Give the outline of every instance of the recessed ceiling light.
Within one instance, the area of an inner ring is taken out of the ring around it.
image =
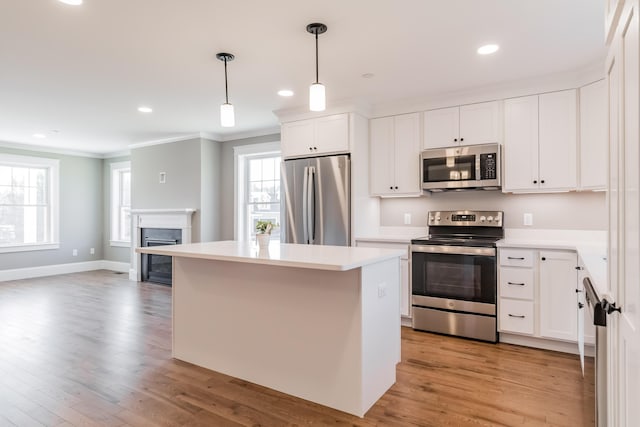
[[[139,107],[138,106],[138,111],[142,113],[152,113],[153,111],[153,109],[149,107],[143,106]]]
[[[41,133],[36,133],[32,135],[35,138],[43,139],[46,138],[46,135]]]
[[[477,53],[483,55],[491,54],[496,52],[499,50],[499,46],[495,44],[487,44],[489,45],[480,46],[482,47],[478,48]]]
[[[61,2],[68,5],[81,5],[83,2],[83,0],[58,0]]]
[[[294,95],[294,92],[291,90],[283,89],[285,90],[280,90],[276,93],[280,96],[285,97],[290,97]]]

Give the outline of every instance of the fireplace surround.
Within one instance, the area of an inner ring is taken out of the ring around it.
[[[132,240],[134,243],[131,247],[131,268],[129,272],[129,279],[133,281],[142,281],[142,255],[135,252],[136,248],[143,246],[142,241],[143,235],[141,230],[150,228],[157,229],[172,229],[179,230],[181,244],[187,244],[192,242],[192,217],[196,209],[185,208],[187,209],[132,209]]]

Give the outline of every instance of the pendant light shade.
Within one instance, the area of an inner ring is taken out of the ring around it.
[[[234,60],[234,55],[227,53],[216,53],[216,58],[224,62],[225,80],[225,103],[222,104],[220,108],[220,121],[222,127],[231,127],[235,126],[235,120],[234,109],[233,105],[229,103],[228,94],[227,64],[227,62]]]
[[[324,111],[326,107],[325,86],[320,83],[315,83],[310,86],[309,95],[309,107],[311,111]]]
[[[234,108],[232,104],[228,103],[225,103],[220,105],[220,118],[222,127],[234,127],[235,123]]]
[[[316,78],[314,83],[310,86],[309,95],[309,107],[311,111],[325,111],[326,106],[325,86],[319,82],[318,75],[319,75],[318,56],[318,35],[327,32],[327,26],[320,23],[313,23],[306,27],[307,31],[315,36],[316,73]]]

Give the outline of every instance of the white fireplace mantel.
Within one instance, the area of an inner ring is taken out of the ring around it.
[[[196,211],[196,209],[187,208],[183,209],[131,209],[132,221],[132,230],[133,244],[131,246],[131,268],[129,272],[129,279],[133,281],[141,281],[141,270],[140,266],[141,255],[136,253],[135,249],[141,246],[141,229],[146,228],[154,228],[181,229],[182,244],[192,243],[192,216]]]

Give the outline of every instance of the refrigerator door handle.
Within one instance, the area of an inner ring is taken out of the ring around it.
[[[309,167],[304,167],[303,180],[302,212],[303,230],[303,244],[309,244],[308,231],[308,191],[309,171]]]
[[[308,205],[307,210],[307,224],[308,230],[307,232],[310,244],[314,244],[315,236],[315,172],[315,167],[308,167],[309,171],[307,197],[307,201]]]

